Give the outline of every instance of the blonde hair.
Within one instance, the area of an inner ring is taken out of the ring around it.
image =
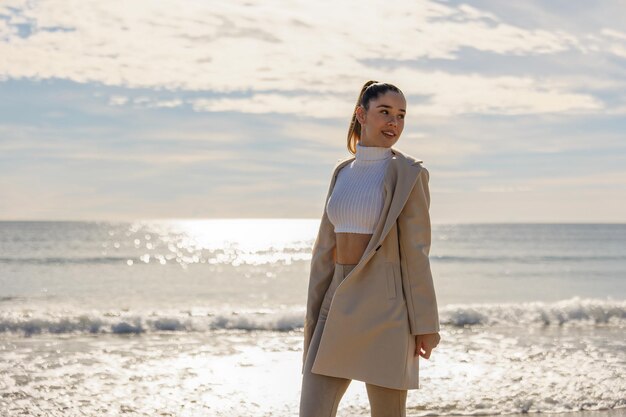
[[[370,101],[385,93],[389,90],[403,94],[401,90],[394,85],[387,83],[382,83],[375,80],[369,80],[363,85],[356,103],[351,120],[347,137],[347,146],[350,153],[355,154],[356,152],[356,144],[361,140],[361,125],[356,116],[358,106],[363,106],[366,111],[368,110]]]

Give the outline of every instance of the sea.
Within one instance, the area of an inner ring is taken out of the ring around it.
[[[185,219],[117,222],[95,221],[0,221],[0,416],[297,416],[300,396],[304,316],[312,248],[320,219]],[[407,416],[551,413],[626,409],[626,224],[511,224],[433,224],[430,258],[440,313],[441,341],[428,360],[420,358],[420,389],[408,391]],[[369,404],[364,382],[353,380],[339,405],[337,416],[369,416]]]

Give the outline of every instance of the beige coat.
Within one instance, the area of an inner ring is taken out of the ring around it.
[[[419,389],[419,356],[414,356],[416,334],[437,333],[440,329],[437,305],[429,259],[431,241],[429,178],[429,173],[418,160],[392,147],[392,156],[384,177],[386,196],[381,214],[370,241],[360,261],[335,290],[312,369],[315,373],[358,380],[395,389]],[[334,273],[336,242],[334,228],[324,209],[317,238],[313,246],[304,331],[303,369],[322,303]],[[339,170],[356,158],[352,156],[338,162],[334,169],[325,203],[329,200]]]

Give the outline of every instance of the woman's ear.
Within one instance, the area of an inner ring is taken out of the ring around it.
[[[362,127],[365,123],[366,115],[365,109],[362,107],[364,106],[359,105],[356,109],[356,117],[358,121],[361,125]]]

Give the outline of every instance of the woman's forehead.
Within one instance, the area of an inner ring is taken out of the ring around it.
[[[406,106],[406,100],[404,96],[400,93],[392,91],[388,91],[375,98],[370,102],[375,105],[373,107],[383,106],[392,107],[397,107],[404,110]]]

